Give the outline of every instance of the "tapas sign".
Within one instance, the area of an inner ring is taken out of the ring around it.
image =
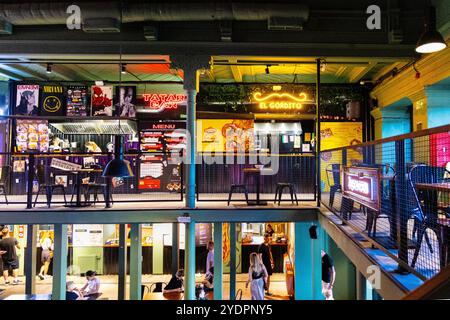
[[[380,182],[381,172],[379,168],[350,166],[352,167],[344,167],[342,175],[343,175],[343,196],[344,196],[360,204],[378,212],[380,211],[380,196],[381,186]]]
[[[178,105],[183,102],[187,101],[187,96],[184,94],[143,94],[143,99],[146,104],[145,109],[149,109],[153,112],[158,112],[162,111],[166,109],[178,109]]]

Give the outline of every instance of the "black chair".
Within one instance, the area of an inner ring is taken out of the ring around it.
[[[47,202],[48,207],[50,207],[52,197],[55,189],[61,189],[64,197],[64,203],[67,204],[66,198],[66,194],[64,185],[60,184],[50,183],[46,177],[44,165],[40,164],[38,164],[36,170],[36,178],[38,182],[38,189],[34,203],[33,207],[35,207],[41,190],[46,190]]]
[[[232,194],[235,192],[243,191],[245,195],[246,201],[248,204],[248,189],[246,185],[244,184],[231,184],[228,199],[228,204],[227,204],[229,207],[232,198]]]
[[[10,173],[10,166],[2,166],[1,170],[0,181],[0,190],[2,191],[5,198],[6,204],[8,204],[7,191],[6,189],[8,181],[9,181]]]
[[[284,189],[288,189],[290,193],[291,199],[292,204],[294,204],[294,198],[298,206],[298,202],[297,195],[295,185],[292,183],[277,183],[275,194],[275,197],[274,202],[275,204],[278,198],[278,205],[280,205],[283,191]]]
[[[143,300],[146,292],[147,290],[147,293],[150,293],[150,288],[146,285],[141,285],[141,300]]]
[[[416,188],[416,183],[434,183],[441,182],[443,179],[445,168],[431,167],[427,165],[420,164],[412,167],[408,175],[408,187],[412,196],[413,206],[412,211],[414,222],[414,228],[417,232],[417,241],[411,265],[414,269],[420,250],[422,241],[424,237],[431,253],[433,253],[433,249],[427,234],[428,229],[432,230],[436,235],[440,249],[442,247],[444,239],[441,239],[440,228],[438,224],[438,214],[437,207],[433,205],[437,200],[437,193],[432,190],[420,190]]]
[[[340,174],[341,170],[340,169],[340,164],[329,164],[326,169],[327,180],[329,187],[330,190],[329,207],[332,208],[334,203],[335,193],[339,191],[342,192],[341,178]],[[330,183],[329,173],[331,172],[332,174],[333,180],[333,184]]]
[[[85,201],[86,203],[90,201],[90,193],[92,190],[93,196],[93,203],[95,206],[95,204],[98,200],[98,195],[99,191],[101,191],[103,195],[105,201],[106,203],[107,193],[107,183],[105,182],[98,182],[99,178],[95,173],[93,171],[89,177],[89,182],[81,185],[84,187],[84,193]],[[113,199],[111,189],[110,190],[110,200],[113,205]],[[98,166],[92,166],[93,169],[99,169],[102,167]]]

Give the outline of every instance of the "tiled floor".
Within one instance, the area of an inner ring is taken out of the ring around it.
[[[288,298],[286,289],[285,274],[272,274],[270,290],[273,295],[269,297],[265,299],[278,300],[287,300]],[[117,276],[106,275],[104,276],[98,276],[101,283],[101,289],[102,295],[100,299],[117,300]],[[23,294],[25,289],[24,283],[22,281],[19,285],[11,286],[13,285],[6,286],[3,284],[3,280],[0,280],[0,289],[5,289],[1,295],[0,293],[0,299],[3,299],[13,294]],[[247,274],[237,274],[237,281],[236,290],[241,289],[243,293],[242,300],[250,300],[251,298],[250,289],[245,289],[245,283],[247,279]],[[36,281],[36,294],[47,294],[51,293],[51,287],[52,279],[50,277],[42,281],[38,279]],[[162,281],[167,283],[170,279],[170,275],[142,275],[142,284],[149,285],[154,282]],[[223,284],[223,296],[224,300],[229,300],[229,275],[225,274]],[[78,276],[67,276],[67,281],[74,281],[77,287],[82,287],[86,279]],[[203,277],[199,275],[196,275],[196,282],[202,281]],[[23,276],[19,280],[24,281]]]

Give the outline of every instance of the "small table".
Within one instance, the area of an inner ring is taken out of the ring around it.
[[[145,295],[143,299],[144,300],[182,300],[184,296],[184,293],[182,292],[173,292],[169,293],[155,292],[150,292],[146,294]]]
[[[81,169],[71,170],[69,171],[72,173],[77,175],[75,186],[76,190],[76,203],[74,204],[71,203],[66,205],[66,207],[84,207],[92,205],[89,203],[82,203],[81,200],[81,185],[82,183],[81,174],[85,172],[92,172],[95,170],[93,169],[87,169],[79,168]]]
[[[267,205],[267,201],[260,200],[260,180],[261,175],[263,172],[268,173],[273,173],[273,169],[264,168],[258,169],[260,168],[244,168],[243,170],[244,174],[255,175],[256,179],[256,201],[248,201],[249,206],[250,205],[263,205],[261,206]]]

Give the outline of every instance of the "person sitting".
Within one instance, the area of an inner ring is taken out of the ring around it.
[[[163,290],[163,293],[182,292],[184,291],[183,284],[184,270],[180,268],[165,287]]]
[[[96,276],[96,272],[91,270],[90,270],[86,272],[86,276],[87,282],[81,289],[81,291],[83,294],[83,296],[100,294],[99,293],[100,285],[100,281]]]
[[[205,278],[202,282],[202,284],[207,288],[205,289],[213,290],[214,286],[213,287],[214,273],[214,267],[212,267],[209,269],[209,273],[205,276]]]
[[[66,300],[81,300],[83,297],[83,295],[81,291],[77,288],[76,287],[73,281],[68,281],[66,284]]]

